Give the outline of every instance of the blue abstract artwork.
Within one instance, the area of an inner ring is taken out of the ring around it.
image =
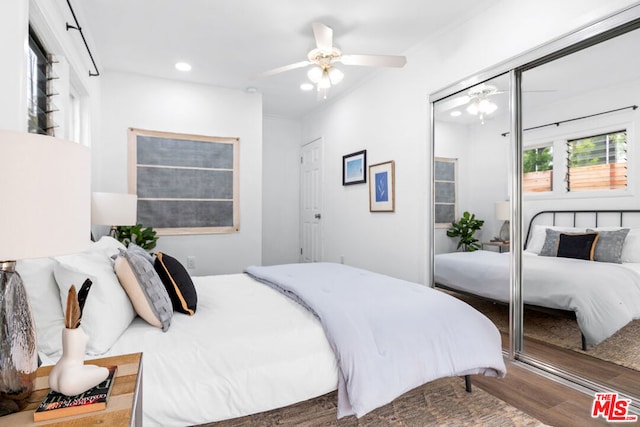
[[[347,180],[351,179],[360,178],[363,176],[363,158],[355,159],[347,162],[346,175]]]
[[[389,200],[388,181],[388,171],[383,171],[385,172],[380,172],[375,174],[375,198],[376,202],[385,202]]]

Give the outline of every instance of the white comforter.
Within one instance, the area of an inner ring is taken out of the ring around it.
[[[104,356],[143,351],[143,405],[145,426],[184,426],[228,419],[281,407],[328,393],[337,388],[337,366],[333,352],[317,319],[301,306],[244,274],[193,277],[198,294],[198,308],[194,317],[175,313],[169,330],[165,333],[137,318]]]
[[[574,311],[580,328],[588,344],[598,344],[635,319],[640,319],[640,268],[634,264],[618,264],[586,261],[566,258],[543,257],[525,253],[523,260],[523,298],[525,303],[551,308]],[[475,251],[435,255],[434,272],[434,282],[451,288],[506,302],[509,301],[509,254],[501,254],[489,251]]]

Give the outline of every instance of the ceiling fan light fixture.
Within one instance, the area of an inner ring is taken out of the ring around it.
[[[340,83],[343,79],[344,78],[344,74],[340,69],[333,67],[331,67],[328,71],[328,76],[330,80],[331,84],[335,85]]]
[[[476,115],[477,115],[479,111],[478,104],[476,101],[474,101],[467,106],[466,110],[469,114]]]
[[[315,66],[308,70],[307,75],[310,81],[314,83],[319,83],[323,77],[324,71],[321,67],[317,66]]]
[[[487,99],[481,99],[478,105],[478,110],[484,114],[490,114],[496,111],[497,109],[497,105],[489,100]]]
[[[326,70],[324,70],[320,79],[317,84],[318,84],[318,88],[325,89],[327,89],[331,87],[331,82],[329,74]]]

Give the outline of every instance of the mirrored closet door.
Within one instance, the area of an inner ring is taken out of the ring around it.
[[[522,203],[524,231],[533,223],[522,259],[522,293],[525,304],[523,354],[551,363],[574,375],[611,386],[621,392],[640,398],[640,319],[640,298],[636,250],[635,233],[640,233],[640,203],[634,183],[640,181],[640,145],[636,129],[640,121],[640,62],[640,57],[634,53],[640,45],[640,30],[633,30],[522,72],[522,139],[523,149]],[[572,250],[579,240],[583,246],[580,250]]]
[[[430,272],[432,285],[469,303],[493,320],[502,334],[505,353],[513,358],[546,370],[596,391],[612,389],[640,404],[640,108],[640,57],[635,53],[640,43],[640,5],[474,76],[475,85],[459,83],[432,95],[432,255]],[[460,236],[471,229],[474,237],[463,242]]]

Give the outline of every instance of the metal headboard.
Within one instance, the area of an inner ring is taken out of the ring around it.
[[[545,225],[554,226],[558,224],[559,216],[563,219],[563,225],[568,225],[573,227],[580,226],[592,227],[607,226],[617,226],[640,227],[640,209],[623,209],[621,210],[547,210],[536,213],[529,222],[525,243],[525,250],[528,245],[532,227],[543,216],[551,219],[550,223],[547,221],[544,222]],[[606,217],[606,223],[602,225],[603,217]],[[636,219],[631,224],[629,218]],[[587,225],[585,226],[585,218]]]

